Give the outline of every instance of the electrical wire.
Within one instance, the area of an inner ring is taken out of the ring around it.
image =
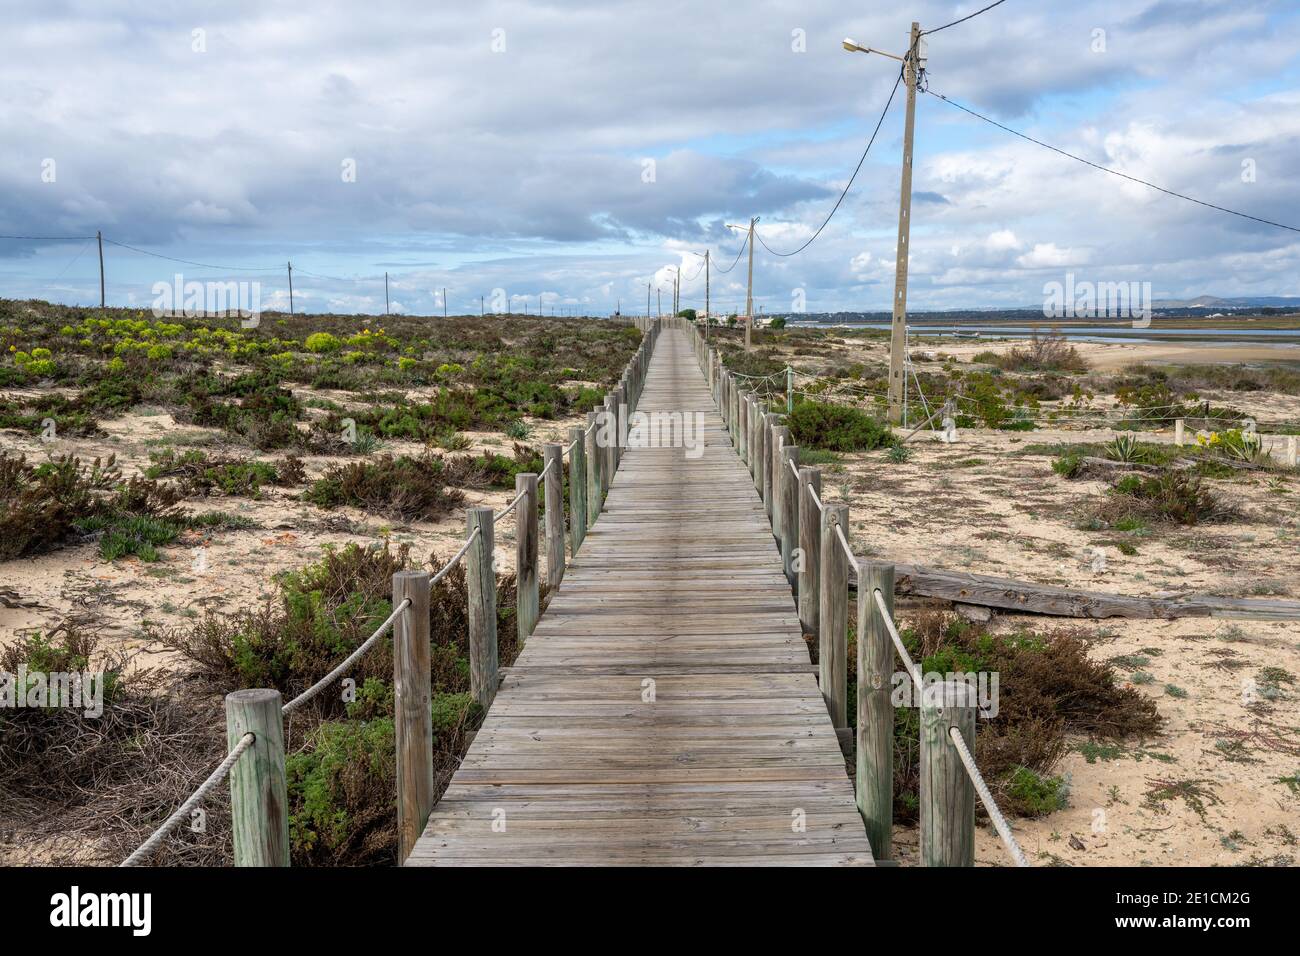
[[[716,271],[720,274],[726,274],[734,269],[749,242],[749,237],[746,233],[746,237],[733,262],[727,269],[717,269]]]
[[[939,93],[928,89],[924,91],[956,108],[1018,137],[1098,170],[1111,174],[1177,198],[1248,220],[1294,232],[1300,232],[1300,228],[1250,215],[1159,186],[1153,183],[1096,163],[1032,137],[1000,123]]]
[[[959,24],[978,16],[998,6],[1006,0],[995,0],[995,2],[966,16],[931,30],[921,31],[920,35],[923,36],[937,32]]]
[[[232,272],[236,271],[253,272],[278,272],[282,267],[253,267],[217,265],[177,258],[142,249],[105,237],[103,242],[116,246],[144,255],[192,266]]]
[[[779,252],[772,249],[758,234],[758,240],[769,253],[781,257],[788,257],[800,253],[816,240],[838,210],[861,169],[888,112],[903,78],[903,71],[902,68],[870,138],[854,170],[842,192],[825,219],[812,236],[800,247],[790,252]]]
[[[0,240],[35,241],[65,242],[87,240],[94,240],[98,237],[74,236],[32,236],[0,235]]]

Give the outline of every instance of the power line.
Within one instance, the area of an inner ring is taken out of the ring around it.
[[[922,36],[934,33],[962,23],[975,17],[1005,2],[1005,0],[995,0],[997,1],[966,16],[939,27],[921,32]]]
[[[748,234],[746,237],[737,253],[735,258],[730,266],[725,269],[716,269],[721,274],[725,274],[733,270],[747,247],[749,240]]]
[[[227,271],[270,272],[278,272],[283,267],[250,267],[217,265],[172,257],[142,249],[104,237],[104,242],[144,255],[192,266]]]
[[[58,281],[80,258],[86,250],[90,248],[90,243],[96,241],[91,237],[82,245],[77,253],[51,281]]]
[[[800,253],[815,241],[839,208],[856,178],[877,136],[903,78],[903,72],[901,68],[893,88],[869,140],[851,176],[836,202],[823,222],[812,236],[800,247],[790,252],[779,252],[770,248],[758,233],[758,240],[769,253],[781,257],[788,257]]]
[[[91,236],[42,236],[40,237],[30,236],[0,235],[0,240],[37,241],[65,242],[87,240],[93,240],[97,237]]]
[[[927,89],[925,91],[958,109],[1018,137],[1098,170],[1114,175],[1174,197],[1225,213],[1256,222],[1295,232],[1300,232],[1300,228],[1250,215],[1159,186],[1153,183],[1096,163],[1034,138],[1002,124],[939,93]]]

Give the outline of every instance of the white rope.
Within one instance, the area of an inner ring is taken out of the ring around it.
[[[858,560],[851,549],[843,531],[842,525],[836,524],[835,528],[836,534],[849,562],[856,568],[858,565]]]
[[[323,691],[352,666],[356,661],[370,650],[374,645],[392,626],[397,618],[412,603],[408,597],[394,608],[388,617],[368,639],[359,646],[335,668],[305,691],[287,703],[282,708],[282,714],[287,716]]]
[[[526,489],[520,491],[518,495],[501,511],[494,513],[494,520],[499,521],[509,515],[517,506],[528,490]]]
[[[872,592],[887,630],[906,669],[912,679],[918,694],[923,694],[922,676],[920,669],[912,660],[904,645],[886,605],[881,590],[877,588]]]
[[[1029,863],[1014,837],[1005,819],[996,804],[974,760],[960,731],[955,727],[949,727],[949,735],[970,778],[998,834],[1018,867],[1029,867]]]
[[[540,481],[544,481],[546,477],[547,472],[549,472],[557,459],[552,458],[545,466],[538,477]]]
[[[808,486],[808,492],[820,512],[824,510],[822,503],[814,487],[810,483]]]
[[[152,855],[167,835],[189,816],[191,810],[207,796],[228,774],[241,755],[253,744],[256,738],[252,732],[247,732],[216,769],[176,811],[143,843],[121,863],[119,867],[133,867]]]
[[[471,545],[479,536],[481,528],[476,526],[461,547],[431,579],[430,584],[431,588],[439,582],[464,556],[468,551]]]
[[[789,459],[788,464],[789,468],[797,480],[800,478],[799,468],[793,459]]]

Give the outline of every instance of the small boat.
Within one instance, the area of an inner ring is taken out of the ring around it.
[[[980,338],[981,334],[979,331],[969,332],[955,331],[951,333],[954,338],[967,338],[976,339]]]

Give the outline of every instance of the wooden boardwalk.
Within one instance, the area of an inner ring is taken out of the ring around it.
[[[839,745],[809,659],[771,529],[749,473],[734,451],[685,332],[667,328],[659,336],[638,410],[703,414],[705,449],[694,459],[681,447],[627,449],[601,513],[515,665],[510,668],[479,732],[405,865],[872,865],[873,859]]]

